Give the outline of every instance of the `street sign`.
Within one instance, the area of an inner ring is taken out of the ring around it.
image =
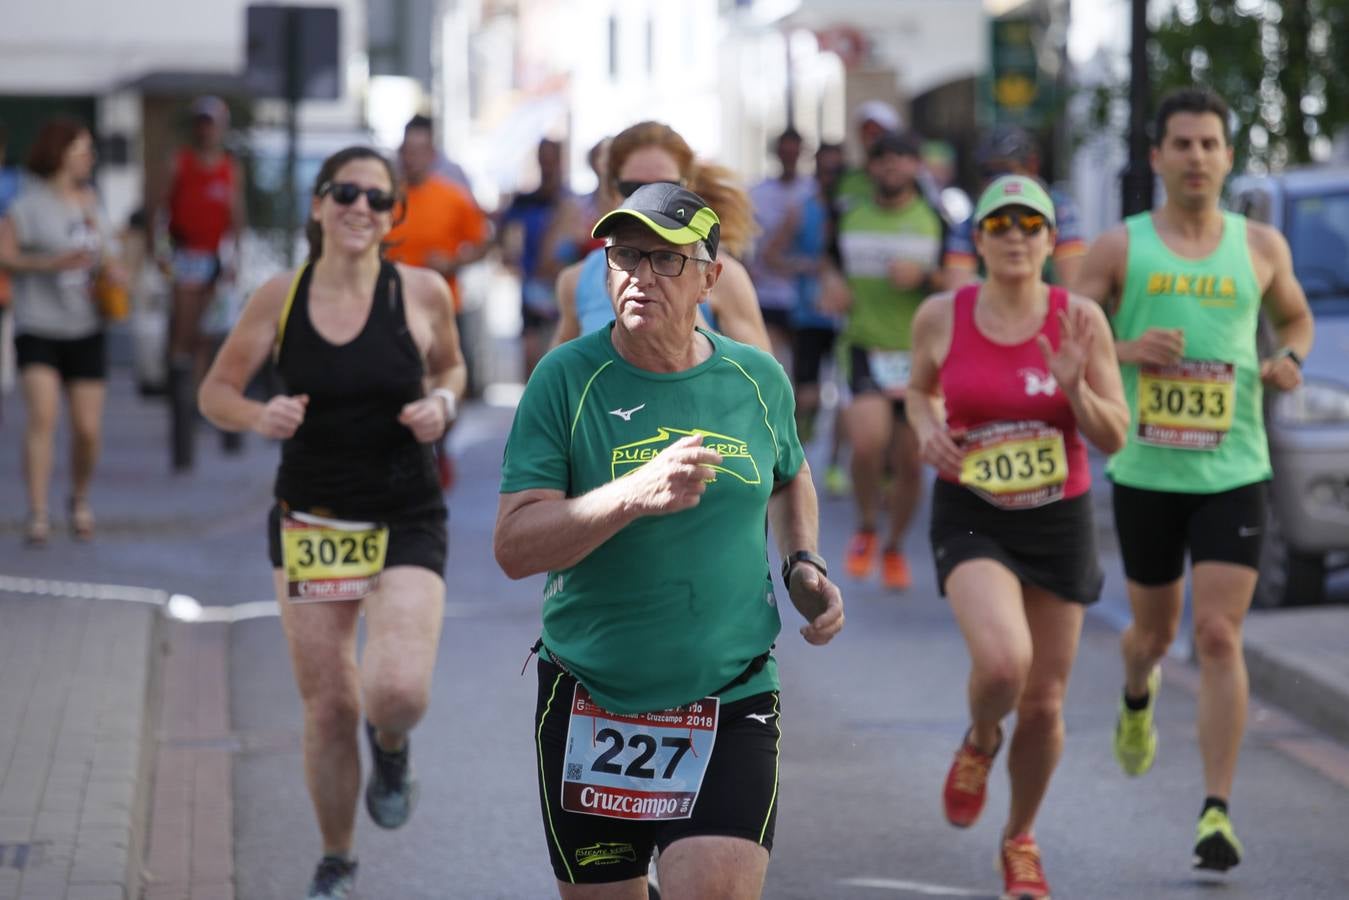
[[[1034,129],[1043,125],[1051,112],[1053,100],[1053,83],[1041,70],[1037,48],[1044,31],[1042,23],[1033,16],[1018,16],[990,20],[990,70],[986,79],[985,98],[993,122],[1015,124]]]
[[[295,100],[310,99],[338,99],[341,95],[341,68],[339,64],[340,19],[337,7],[261,5],[250,5],[247,9],[246,32],[247,47],[245,81],[255,96]]]

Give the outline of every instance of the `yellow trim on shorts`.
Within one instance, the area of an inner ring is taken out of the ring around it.
[[[777,743],[775,747],[775,773],[773,793],[758,840],[759,845],[763,845],[767,830],[775,805],[780,783],[780,748],[782,736],[780,706],[780,694],[774,693],[774,720],[777,731]]]
[[[541,795],[543,799],[545,816],[550,834],[567,871],[569,882],[575,884],[575,878],[563,847],[556,834],[555,827],[552,820],[551,809],[548,798],[549,793],[546,777],[546,769],[544,764],[542,742],[542,732],[544,724],[549,713],[559,685],[563,678],[565,673],[559,672],[555,679],[549,698],[544,711],[540,718],[538,730],[536,736],[536,744],[539,760],[539,775],[541,783]]]

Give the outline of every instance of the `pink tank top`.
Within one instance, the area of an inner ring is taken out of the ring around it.
[[[967,454],[965,471],[959,481],[997,505],[1007,508],[1025,508],[1082,495],[1091,485],[1085,445],[1078,432],[1074,412],[1050,373],[1034,336],[1021,344],[1009,345],[992,342],[977,328],[974,315],[980,286],[973,285],[960,289],[954,297],[953,328],[950,350],[940,370],[940,383],[945,399],[948,426],[960,444],[962,433]],[[1050,287],[1048,311],[1040,330],[1056,350],[1060,341],[1059,313],[1068,309],[1068,291],[1058,287]],[[943,479],[957,483],[955,478],[942,474]]]

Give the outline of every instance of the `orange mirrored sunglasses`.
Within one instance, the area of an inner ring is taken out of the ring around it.
[[[1004,235],[1014,227],[1018,227],[1025,236],[1034,236],[1047,226],[1047,218],[1042,214],[1036,213],[1008,211],[990,214],[980,221],[979,227],[985,234],[994,235]]]

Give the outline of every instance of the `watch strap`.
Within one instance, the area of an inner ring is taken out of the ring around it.
[[[827,577],[828,573],[826,560],[817,553],[807,550],[797,550],[788,555],[783,561],[781,574],[785,585],[789,586],[791,570],[799,563],[806,563],[815,567],[823,575]]]

